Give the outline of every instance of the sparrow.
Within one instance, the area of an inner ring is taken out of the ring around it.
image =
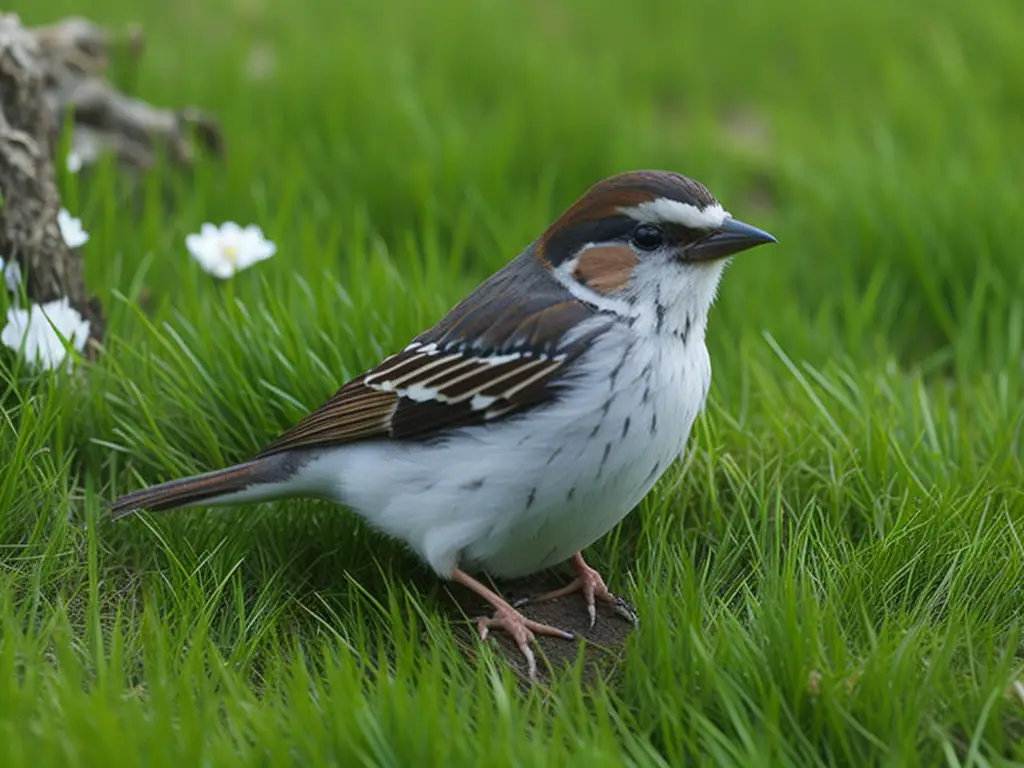
[[[577,576],[570,584],[535,600],[581,592],[593,626],[597,599],[630,613],[580,553],[624,519],[684,450],[693,422],[704,407],[712,375],[704,333],[723,270],[732,255],[777,239],[732,217],[702,183],[675,172],[630,171],[598,181],[522,252],[397,353],[343,385],[331,398],[244,463],[128,493],[111,504],[114,519],[141,509],[156,511],[196,505],[233,505],[299,496],[326,499],[348,507],[377,530],[404,543],[441,577],[469,588],[495,609],[475,623],[482,641],[493,628],[509,632],[524,656],[531,679],[537,674],[532,644],[537,634],[573,639],[571,633],[529,619],[477,578],[482,571],[496,578],[519,578],[571,559]]]

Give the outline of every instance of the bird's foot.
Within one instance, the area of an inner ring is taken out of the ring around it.
[[[537,633],[569,640],[575,639],[573,634],[555,627],[531,620],[507,603],[497,608],[494,616],[478,618],[477,629],[481,640],[485,641],[491,629],[501,629],[510,634],[526,661],[530,681],[536,680],[536,658],[531,646]]]
[[[584,596],[591,627],[596,624],[596,601],[599,600],[612,606],[616,614],[636,625],[639,621],[637,614],[626,601],[610,592],[600,574],[585,562],[581,553],[577,553],[572,560],[578,575],[574,580],[565,586],[534,597],[526,597],[516,601],[515,608],[528,604],[543,602],[580,592]]]
[[[496,609],[492,617],[482,617],[477,620],[477,630],[481,640],[486,641],[492,629],[500,629],[506,631],[513,639],[526,661],[528,675],[531,682],[536,680],[536,658],[531,645],[535,640],[537,634],[546,635],[568,640],[572,640],[575,636],[570,632],[529,619],[490,589],[460,570],[456,570],[453,575],[453,580],[466,586],[489,602]]]

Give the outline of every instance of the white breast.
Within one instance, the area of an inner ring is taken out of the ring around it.
[[[530,492],[535,494],[533,505],[495,526],[492,535],[467,548],[466,555],[489,572],[509,577],[533,572],[557,564],[601,538],[640,502],[656,481],[684,449],[692,424],[703,405],[710,379],[710,366],[703,340],[687,345],[674,339],[669,343],[634,340],[612,387],[610,373],[598,364],[594,380],[609,383],[589,389],[586,405],[569,418],[560,418],[557,407],[551,409],[551,426],[543,432],[537,431],[528,444],[535,444],[544,461],[543,469],[536,460]],[[616,359],[597,348],[596,359]],[[615,348],[617,341],[608,338],[609,347]]]
[[[302,470],[308,480],[364,517],[371,525],[403,541],[444,577],[455,567],[480,568],[498,577],[517,577],[557,564],[600,538],[632,510],[682,450],[707,394],[711,371],[702,331],[688,338],[638,336],[623,324],[606,334],[578,362],[579,376],[570,396],[540,410],[483,426],[464,428],[445,441],[356,444],[327,452]]]

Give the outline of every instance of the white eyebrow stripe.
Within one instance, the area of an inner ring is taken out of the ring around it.
[[[714,229],[719,227],[731,216],[718,202],[701,209],[696,206],[667,198],[659,198],[631,207],[621,207],[618,211],[638,221],[646,223],[660,223],[667,222],[679,224],[694,229]]]

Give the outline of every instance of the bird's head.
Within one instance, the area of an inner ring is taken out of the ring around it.
[[[732,217],[702,183],[676,173],[660,171],[633,171],[609,177],[595,184],[543,233],[534,253],[577,298],[606,311],[642,318],[657,330],[679,332],[696,321],[705,319],[712,302],[723,267],[730,256],[755,246],[776,241],[772,235]]]

